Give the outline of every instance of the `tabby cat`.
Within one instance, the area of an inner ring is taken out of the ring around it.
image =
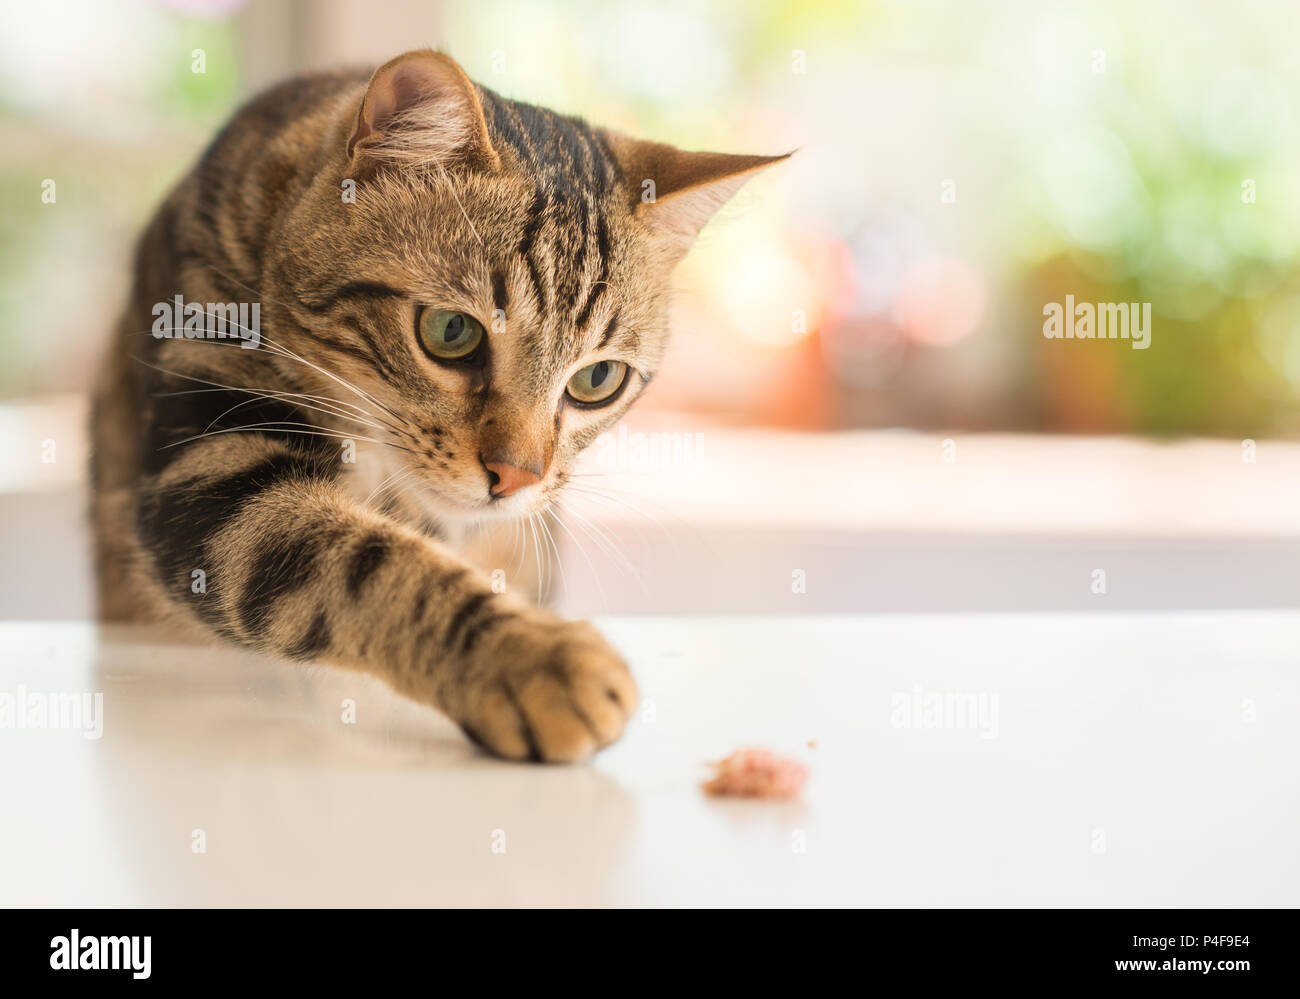
[[[161,207],[138,242],[130,298],[100,376],[94,401],[92,478],[101,617],[166,622],[205,640],[222,640],[292,659],[327,662],[377,675],[401,693],[449,714],[475,743],[503,757],[548,761],[582,759],[620,736],[638,694],[625,662],[592,625],[562,619],[494,587],[456,552],[468,524],[530,515],[555,498],[577,454],[618,420],[651,380],[664,352],[669,274],[713,212],[756,170],[785,157],[695,153],[632,138],[495,94],[473,82],[444,54],[414,50],[369,73],[310,74],[272,89],[237,113]]]

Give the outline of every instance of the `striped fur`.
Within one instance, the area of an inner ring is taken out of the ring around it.
[[[639,142],[477,88],[445,55],[409,53],[375,72],[305,76],[267,92],[241,110],[162,205],[138,242],[130,299],[102,368],[94,405],[92,479],[102,617],[164,622],[201,639],[228,641],[293,659],[326,661],[377,675],[410,697],[447,712],[480,746],[508,758],[579,759],[618,737],[637,699],[622,658],[589,625],[566,621],[491,588],[452,548],[467,523],[526,516],[548,504],[578,452],[617,420],[649,381],[663,356],[668,274],[683,252],[682,219],[721,198],[768,158],[673,153],[661,210],[639,196],[670,148]],[[178,296],[188,303],[260,303],[260,344],[153,336],[154,306]],[[414,321],[418,306],[453,309],[477,317],[488,331],[484,363],[463,370],[435,363],[419,348]],[[565,403],[564,386],[575,370],[602,358],[629,364],[628,385],[610,405],[592,410]],[[485,455],[535,455],[543,481],[508,498],[492,498]],[[706,168],[681,174],[695,155]]]

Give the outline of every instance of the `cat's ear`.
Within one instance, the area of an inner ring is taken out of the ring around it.
[[[355,166],[395,163],[421,164],[431,162],[465,161],[485,170],[496,170],[501,162],[491,143],[478,90],[454,59],[430,50],[415,50],[392,59],[374,72],[358,111],[353,132],[347,144],[347,154]]]
[[[786,159],[790,154],[767,156],[684,151],[667,144],[640,141],[609,132],[607,141],[629,187],[637,216],[662,235],[682,253],[688,249],[702,228],[721,206],[729,200],[750,177],[763,168]]]

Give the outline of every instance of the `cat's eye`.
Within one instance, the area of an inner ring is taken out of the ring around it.
[[[435,309],[422,309],[418,321],[418,332],[422,345],[437,360],[463,360],[472,356],[484,339],[485,333],[483,327],[476,319],[461,312]]]
[[[612,360],[603,360],[588,366],[575,373],[570,380],[567,387],[568,394],[577,402],[588,405],[594,405],[610,400],[625,381],[627,366],[624,362]]]

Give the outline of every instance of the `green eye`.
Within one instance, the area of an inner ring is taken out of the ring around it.
[[[445,310],[424,309],[420,316],[418,330],[421,342],[426,350],[436,359],[453,360],[468,358],[478,347],[484,338],[484,329],[478,321],[464,313]]]
[[[586,404],[595,404],[610,399],[618,390],[625,380],[627,365],[620,361],[606,360],[597,362],[582,369],[573,375],[567,386],[568,394],[576,401]]]

